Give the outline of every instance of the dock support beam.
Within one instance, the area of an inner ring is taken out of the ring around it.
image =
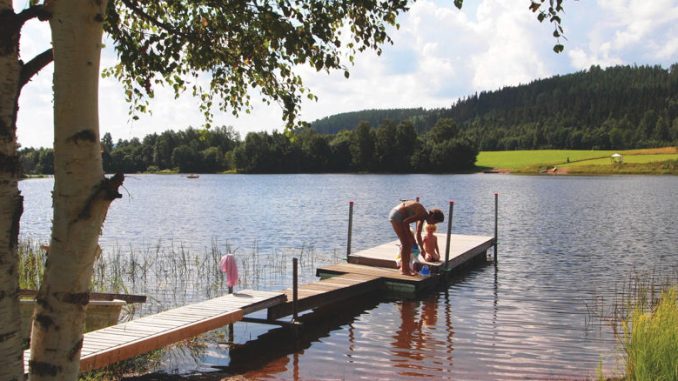
[[[298,298],[298,258],[293,258],[293,296],[292,304],[293,308],[293,321],[296,321],[298,317],[298,310],[297,306]]]
[[[454,201],[449,201],[448,225],[445,257],[444,268],[447,269],[449,258],[450,249],[451,241],[452,221],[453,217]]]
[[[494,193],[495,208],[494,225],[494,262],[497,263],[498,257],[498,203],[498,198],[499,194],[498,193]]]
[[[347,262],[348,262],[351,251],[352,229],[353,209],[353,205],[354,205],[353,201],[349,201],[349,213],[347,241],[347,251],[346,258]]]

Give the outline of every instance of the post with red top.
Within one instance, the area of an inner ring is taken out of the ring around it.
[[[497,260],[498,238],[498,193],[494,193],[495,203],[494,234],[494,261],[496,264]]]
[[[449,201],[449,202],[448,225],[446,246],[444,268],[447,269],[449,258],[450,249],[451,243],[451,239],[452,223],[453,215],[454,201]]]
[[[348,229],[347,248],[347,252],[346,259],[348,262],[351,251],[352,229],[353,209],[353,205],[354,205],[353,201],[349,201],[349,212]]]

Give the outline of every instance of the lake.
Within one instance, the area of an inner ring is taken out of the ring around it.
[[[155,256],[155,261],[176,259],[160,258],[169,254],[200,258],[183,260],[211,273],[214,259],[228,250],[235,253],[244,269],[242,286],[274,290],[290,287],[288,258],[303,256],[302,280],[315,280],[313,268],[345,257],[349,201],[355,201],[352,248],[356,251],[396,239],[386,216],[399,199],[420,198],[424,206],[441,208],[447,214],[448,201],[455,201],[453,232],[461,234],[493,235],[494,191],[500,194],[498,265],[479,266],[436,292],[409,301],[380,296],[361,299],[324,318],[312,317],[299,340],[290,340],[288,331],[247,323],[235,324],[235,348],[216,341],[190,356],[175,353],[167,358],[162,370],[191,377],[191,373],[219,370],[210,374],[215,380],[233,373],[256,379],[563,379],[594,377],[600,361],[606,373],[620,373],[622,356],[610,326],[595,317],[597,309],[606,309],[633,275],[650,276],[653,283],[667,277],[678,280],[678,231],[675,224],[678,208],[678,177],[638,176],[571,177],[486,174],[453,175],[202,175],[197,180],[178,175],[129,175],[124,183],[123,198],[112,203],[100,241],[106,256],[122,258]],[[52,179],[33,179],[19,183],[25,202],[20,234],[37,242],[47,242],[50,233]],[[185,283],[168,285],[158,272],[130,286],[130,291],[147,293],[159,309],[207,298],[224,290],[188,277]]]

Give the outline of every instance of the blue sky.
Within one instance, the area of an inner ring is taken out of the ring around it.
[[[441,1],[425,0],[416,2],[409,12],[399,17],[400,29],[392,31],[394,46],[386,46],[381,57],[369,52],[359,55],[347,81],[341,72],[329,74],[304,67],[298,68],[307,85],[319,97],[319,101],[306,101],[302,107],[302,119],[310,121],[337,113],[380,108],[426,107],[447,107],[457,99],[476,92],[526,83],[536,79],[575,72],[597,64],[603,67],[622,64],[660,65],[666,68],[678,61],[678,1],[674,0],[564,0],[565,53],[553,54],[552,26],[547,23],[540,24],[528,9],[529,0],[467,0],[461,12],[454,7],[451,0]],[[196,100],[187,95],[177,100],[167,91],[159,89],[151,104],[152,114],[131,122],[119,83],[111,79],[101,79],[100,84],[100,135],[110,132],[115,140],[139,137],[169,129],[180,130],[189,126],[200,127],[203,121]],[[24,147],[51,147],[53,140],[52,96],[52,67],[48,66],[22,91],[18,121],[19,143]],[[216,114],[214,125],[232,125],[243,137],[247,132],[281,130],[283,126],[278,106],[258,103],[252,113],[236,119],[228,113]],[[35,22],[27,25],[22,34],[21,55],[26,61],[49,46],[49,30],[45,24]],[[115,52],[107,47],[102,53],[102,68],[116,63]],[[22,1],[17,1],[17,7],[23,7]]]

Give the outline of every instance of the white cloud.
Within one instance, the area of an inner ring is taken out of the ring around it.
[[[595,22],[591,22],[585,36],[589,44],[582,43],[574,49],[570,50],[569,56],[574,67],[579,68],[585,68],[593,64],[608,66],[626,63],[631,64],[659,64],[670,65],[678,53],[678,27],[678,4],[673,0],[646,1],[642,0],[621,0],[607,1],[601,0],[596,3],[595,16]],[[576,7],[575,12],[584,12],[585,10]]]
[[[476,53],[472,58],[475,69],[473,85],[477,89],[494,89],[508,85],[515,85],[528,82],[532,79],[545,76],[549,74],[542,57],[544,49],[537,49],[537,37],[544,33],[532,14],[523,8],[500,1],[484,1],[478,9],[478,19],[482,20],[478,25],[478,31],[484,42],[483,50]]]

